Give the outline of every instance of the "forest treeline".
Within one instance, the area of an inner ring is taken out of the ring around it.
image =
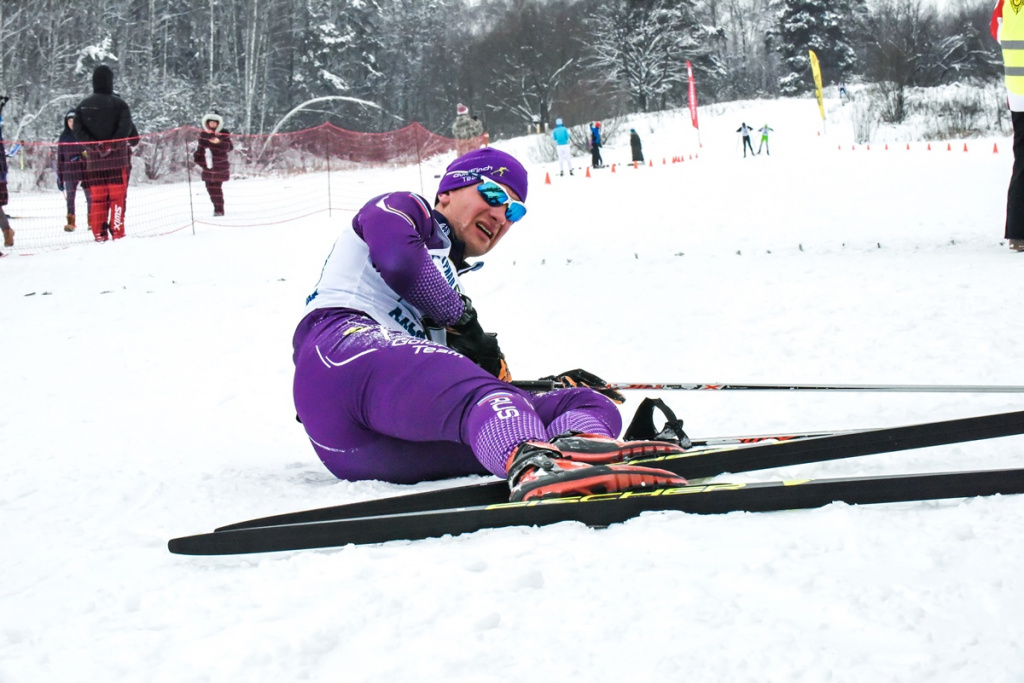
[[[881,96],[901,103],[904,89],[1000,77],[1000,50],[987,31],[991,2],[969,0],[943,12],[919,0],[599,0],[192,0],[4,0],[0,5],[0,90],[13,98],[4,113],[6,137],[41,140],[55,137],[64,112],[90,91],[91,70],[99,63],[111,64],[116,74],[115,90],[131,104],[139,130],[143,133],[196,123],[205,111],[219,111],[230,130],[247,133],[295,130],[328,121],[351,131],[380,132],[418,122],[441,135],[450,135],[457,102],[466,103],[494,138],[524,133],[533,122],[548,126],[558,116],[571,123],[687,104],[686,61],[692,62],[700,103],[806,93],[813,88],[807,49],[816,51],[826,84],[856,81],[876,85]]]

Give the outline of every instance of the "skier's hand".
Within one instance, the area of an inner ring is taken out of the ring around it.
[[[447,339],[449,347],[465,356],[486,371],[504,381],[512,381],[504,356],[499,347],[496,334],[484,332],[478,321],[476,312],[469,297],[461,295],[465,306],[464,312],[460,319],[447,329]]]
[[[61,177],[58,176],[56,180],[58,189],[62,192],[65,190],[65,186],[63,181],[62,181]]]
[[[621,404],[625,402],[625,397],[620,393],[614,389],[600,388],[606,386],[607,382],[594,374],[578,368],[555,375],[539,378],[542,380],[561,382],[564,387],[576,387],[583,386],[592,388],[609,398],[617,404]]]

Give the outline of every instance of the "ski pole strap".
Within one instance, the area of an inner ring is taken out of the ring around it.
[[[643,399],[638,407],[630,424],[623,435],[623,439],[627,441],[646,440],[665,441],[678,444],[683,448],[688,448],[693,445],[683,429],[683,420],[677,418],[674,412],[659,398],[647,398]],[[655,407],[661,411],[666,420],[665,427],[659,432],[654,425],[653,416]]]
[[[924,393],[1024,393],[1024,385],[946,385],[882,384],[748,384],[726,383],[609,383],[603,386],[591,387],[598,390],[609,389],[618,391],[629,390],[671,390],[694,391],[828,391],[861,392]],[[550,391],[566,387],[561,382],[547,380],[513,381],[514,386],[529,391]]]

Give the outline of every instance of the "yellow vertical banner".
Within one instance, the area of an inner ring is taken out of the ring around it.
[[[815,86],[815,93],[821,117],[825,121],[825,112],[823,104],[822,82],[819,62],[814,50],[809,50],[809,55]]]

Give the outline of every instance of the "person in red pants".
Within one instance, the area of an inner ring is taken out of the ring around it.
[[[105,241],[109,238],[118,239],[125,235],[124,213],[130,157],[128,139],[136,134],[129,105],[113,92],[114,75],[109,66],[99,65],[93,72],[93,94],[81,101],[75,110],[74,131],[78,141],[86,144],[85,154],[86,162],[86,183],[92,200],[89,212],[89,226],[97,241]]]

